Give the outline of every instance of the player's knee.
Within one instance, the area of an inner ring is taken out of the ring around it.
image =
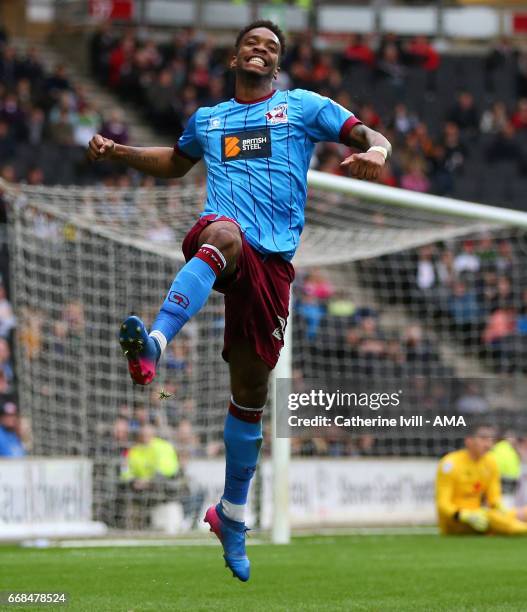
[[[268,390],[268,386],[267,382],[255,383],[244,385],[239,385],[237,389],[233,390],[234,400],[238,405],[250,408],[259,408],[264,406],[267,400]]]
[[[220,250],[228,262],[237,259],[241,249],[242,243],[240,233],[238,227],[231,223],[227,225],[221,225],[214,223],[207,227],[202,233],[200,241],[214,246]]]

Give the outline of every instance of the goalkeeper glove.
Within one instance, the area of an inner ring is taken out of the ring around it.
[[[462,510],[458,512],[458,519],[459,521],[468,525],[473,529],[479,532],[484,532],[488,529],[489,523],[486,511],[482,509],[478,509],[476,510]]]
[[[502,501],[500,501],[491,508],[504,513],[508,512],[508,509]]]

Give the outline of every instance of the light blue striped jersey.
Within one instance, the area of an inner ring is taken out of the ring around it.
[[[190,119],[176,146],[177,153],[195,159],[203,158],[207,168],[207,198],[203,215],[217,214],[227,216],[237,221],[250,244],[263,254],[277,253],[287,260],[292,260],[304,225],[304,210],[307,193],[307,173],[315,143],[322,141],[342,141],[359,120],[349,111],[330,99],[306,90],[296,89],[288,91],[275,91],[263,99],[247,102],[231,99],[215,106],[199,108]]]

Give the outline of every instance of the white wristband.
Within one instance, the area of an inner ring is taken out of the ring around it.
[[[388,151],[385,147],[381,146],[371,146],[368,150],[367,152],[374,151],[378,152],[382,154],[384,158],[384,160],[386,160],[388,155]]]

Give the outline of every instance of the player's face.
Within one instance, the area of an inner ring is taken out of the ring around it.
[[[239,71],[257,76],[266,77],[276,77],[278,73],[279,69],[278,65],[280,56],[280,43],[278,37],[271,31],[266,28],[256,28],[246,33],[240,42],[238,50],[231,63],[231,67],[235,68]]]
[[[475,459],[479,459],[489,451],[493,446],[495,437],[493,429],[488,427],[481,427],[476,431],[474,435],[466,438],[466,446],[470,453]]]

